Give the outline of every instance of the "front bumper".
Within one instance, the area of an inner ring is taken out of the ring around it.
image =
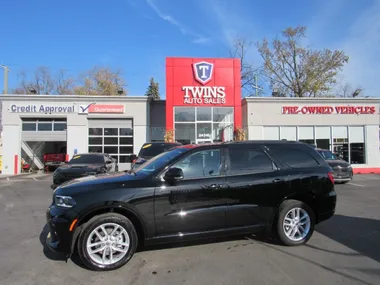
[[[60,209],[53,205],[47,209],[46,214],[46,218],[48,229],[48,234],[46,240],[46,244],[49,249],[53,251],[67,254],[71,254],[71,245],[73,234],[70,230],[70,226],[76,215],[72,210]]]

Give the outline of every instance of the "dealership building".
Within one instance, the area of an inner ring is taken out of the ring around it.
[[[376,172],[380,167],[380,148],[379,135],[380,115],[379,110],[380,100],[368,98],[295,98],[259,97],[242,98],[240,83],[240,61],[236,59],[204,58],[166,58],[166,100],[157,100],[144,96],[15,95],[2,95],[2,117],[3,133],[2,174],[20,174],[21,158],[32,164],[34,169],[44,169],[44,154],[53,153],[65,153],[69,160],[74,154],[89,152],[101,152],[110,154],[118,160],[120,170],[129,169],[131,163],[129,155],[138,153],[143,143],[153,141],[164,141],[165,131],[173,131],[174,140],[184,143],[201,143],[220,142],[233,140],[235,128],[243,128],[246,132],[248,140],[276,140],[281,139],[301,141],[334,151],[351,163],[356,172]]]

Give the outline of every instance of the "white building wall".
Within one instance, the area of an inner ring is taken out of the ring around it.
[[[14,174],[15,164],[15,155],[17,155],[19,164],[18,162],[17,170],[16,174],[18,174],[22,171],[20,169],[21,163],[20,165],[21,153],[21,129],[20,125],[11,125],[3,124],[3,145],[2,168],[2,174]]]
[[[114,118],[127,118],[133,120],[134,136],[134,154],[139,151],[143,143],[149,140],[149,125],[150,119],[148,115],[150,99],[145,96],[132,97],[130,96],[83,96],[67,95],[63,96],[45,95],[2,95],[3,103],[2,113],[3,133],[3,174],[14,174],[14,154],[18,154],[20,160],[21,148],[21,136],[22,122],[21,117],[30,118],[44,118],[65,117],[67,120],[67,154],[72,157],[76,148],[78,153],[83,152],[88,152],[88,118],[99,118],[103,119]],[[58,106],[73,106],[74,112],[51,113],[37,112],[14,112],[11,107],[12,105],[23,106],[33,105]],[[124,114],[101,113],[79,114],[79,105],[87,105],[91,103],[95,103],[99,105],[124,105]]]
[[[299,139],[309,131],[305,126],[328,127],[333,127],[330,136],[334,134],[334,126],[337,133],[339,131],[339,127],[364,126],[364,130],[366,154],[366,163],[353,165],[354,168],[366,167],[367,168],[380,167],[380,144],[379,137],[380,115],[380,99],[354,98],[271,98],[245,98],[242,103],[243,126],[246,126],[248,130],[248,139],[253,140],[270,139],[280,139],[285,137],[289,139]],[[305,106],[329,106],[334,108],[338,106],[375,106],[375,114],[338,114],[335,112],[331,114],[282,114],[282,106],[297,106],[301,108]],[[279,136],[276,138],[276,127],[278,128]]]

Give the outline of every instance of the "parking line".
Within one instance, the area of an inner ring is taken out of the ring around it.
[[[359,187],[366,187],[363,185],[351,183],[348,183],[346,184],[351,185]]]
[[[40,181],[35,178],[35,177],[31,178],[36,181]]]

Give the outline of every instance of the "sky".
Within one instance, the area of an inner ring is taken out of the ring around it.
[[[380,0],[269,0],[265,1],[245,0],[80,0],[53,1],[49,0],[13,0],[0,3],[1,17],[0,34],[2,35],[0,49],[0,63],[10,67],[9,80],[9,89],[16,88],[19,80],[18,73],[24,71],[30,75],[37,66],[47,66],[54,72],[63,69],[75,77],[94,66],[105,66],[122,70],[128,94],[134,96],[144,95],[151,77],[155,78],[160,84],[161,97],[165,98],[165,58],[172,56],[201,57],[228,57],[234,37],[244,37],[256,42],[265,38],[272,39],[287,27],[301,25],[307,26],[307,38],[305,42],[313,48],[320,49],[326,48],[343,50],[350,58],[339,78],[343,82],[349,82],[353,87],[361,86],[366,96],[380,96],[377,82],[380,78]],[[254,46],[248,53],[249,61],[257,67],[261,64],[260,56]],[[3,80],[0,80],[0,90],[3,90]],[[4,71],[0,69],[0,78]]]

